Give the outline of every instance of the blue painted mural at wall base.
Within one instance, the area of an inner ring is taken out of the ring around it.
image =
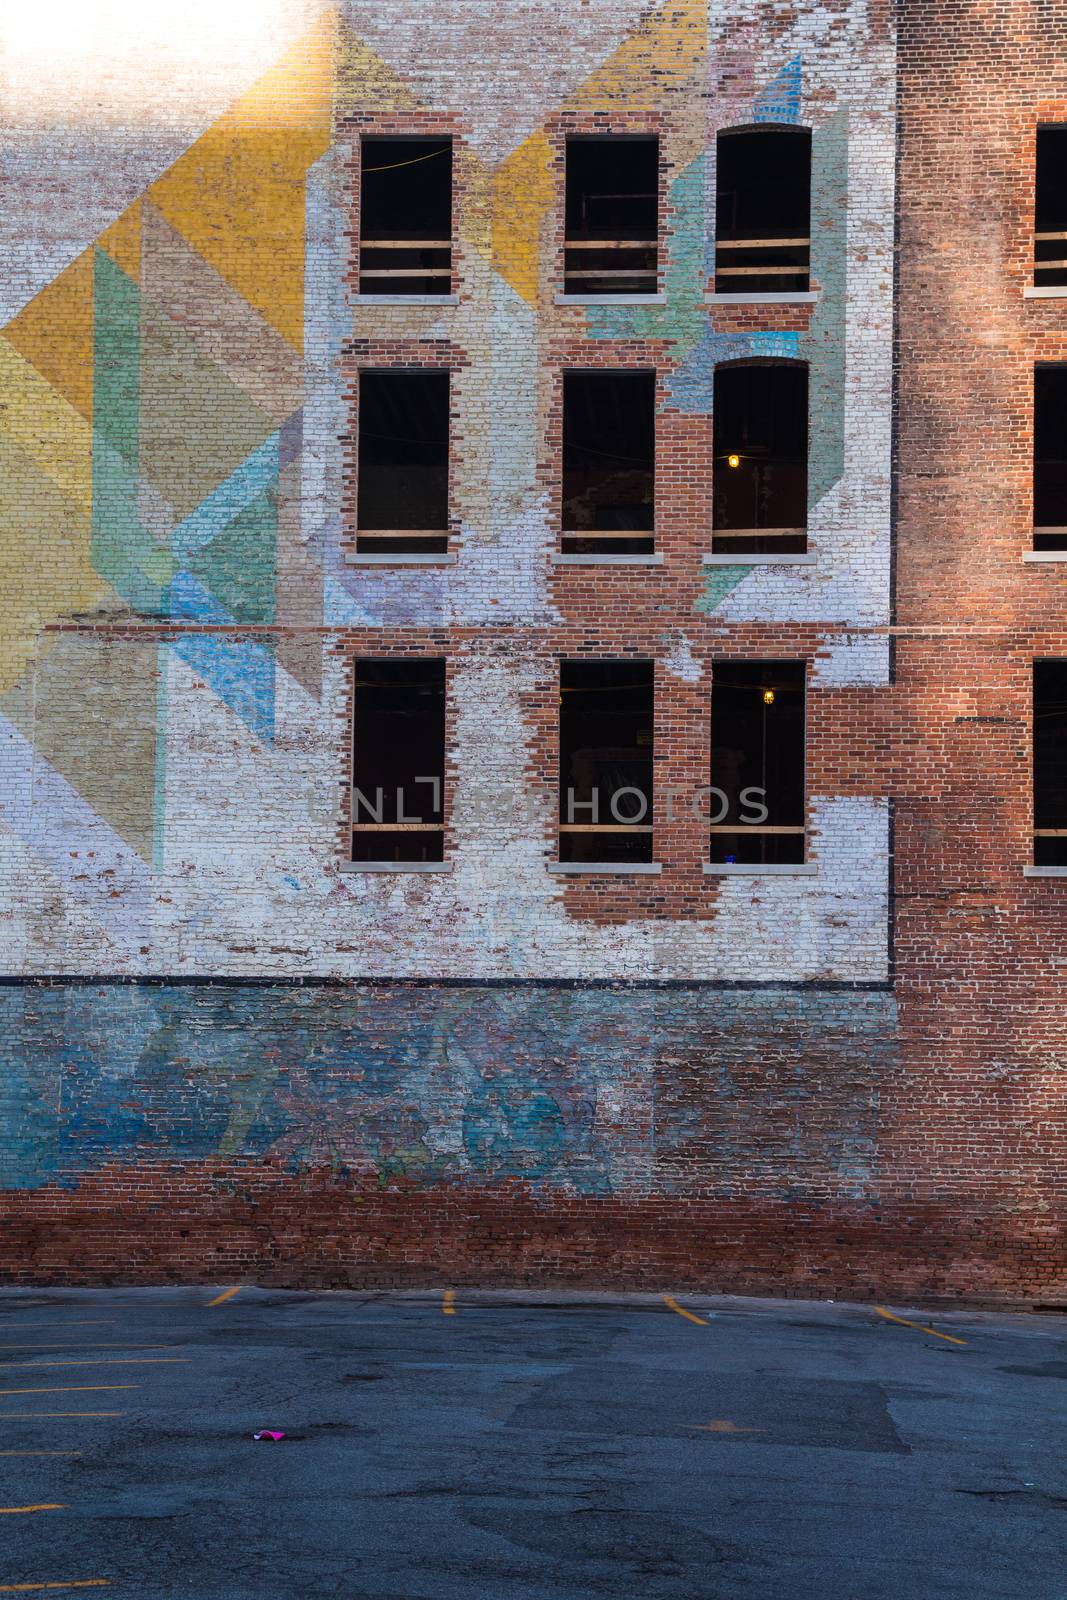
[[[331,1172],[351,1182],[509,1182],[588,1195],[695,1192],[728,1196],[742,1189],[777,1197],[862,1199],[871,1196],[879,1082],[893,1063],[895,1002],[883,991],[727,991],[704,988],[385,985],[21,985],[0,989],[4,1066],[0,1187],[76,1186],[81,1176],[117,1165],[266,1160],[296,1172]]]

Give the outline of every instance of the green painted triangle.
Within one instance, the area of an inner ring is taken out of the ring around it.
[[[273,623],[275,605],[274,588],[277,536],[277,490],[272,484],[244,508],[213,540],[186,563],[188,569],[238,621],[249,623]]]

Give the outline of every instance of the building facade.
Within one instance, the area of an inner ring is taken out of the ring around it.
[[[507,16],[482,2],[325,6],[294,0],[233,40],[228,77],[174,80],[99,40],[105,108],[88,79],[64,112],[18,77],[3,337],[0,800],[5,1101],[1,1268],[17,1278],[251,1275],[277,1282],[541,1281],[1063,1299],[1063,893],[1054,766],[1060,582],[1054,523],[1035,537],[1035,373],[1066,361],[1067,273],[1035,266],[1035,206],[1056,209],[1057,179],[1038,172],[1038,133],[1067,123],[1067,18],[1041,0],[998,7],[700,0],[539,2]]]

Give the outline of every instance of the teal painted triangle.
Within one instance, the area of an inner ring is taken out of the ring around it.
[[[273,623],[275,611],[274,581],[275,577],[277,533],[277,491],[275,485],[270,485],[236,516],[210,544],[194,554],[186,563],[187,568],[237,621],[247,623]]]
[[[158,615],[167,611],[167,589],[176,564],[168,552],[158,546],[141,522],[138,503],[140,436],[140,347],[141,299],[138,287],[103,251],[96,249],[94,269],[92,515],[92,560],[95,571],[107,580],[130,606],[143,613]]]

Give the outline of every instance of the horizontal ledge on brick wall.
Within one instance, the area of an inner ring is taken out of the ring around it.
[[[629,863],[557,862],[548,863],[549,872],[571,876],[584,874],[605,875],[659,875],[662,871],[662,865],[658,863]]]
[[[1028,878],[1067,878],[1067,866],[1026,866],[1024,870],[1024,876]]]
[[[560,305],[664,305],[667,301],[666,295],[662,293],[651,295],[582,295],[557,292],[555,296],[555,304]]]
[[[664,565],[664,556],[660,554],[632,555],[628,554],[608,555],[561,553],[552,552],[550,556],[551,564],[558,566],[609,566],[613,565],[636,566]]]
[[[759,292],[747,293],[708,293],[704,299],[708,305],[741,305],[748,304],[767,305],[810,304],[816,302],[820,297],[821,291],[816,290],[791,293]]]
[[[374,873],[439,873],[452,871],[452,863],[448,861],[437,862],[433,861],[407,862],[387,861],[361,861],[341,863],[340,871],[345,874]]]
[[[1052,299],[1067,298],[1067,286],[1045,287],[1036,287],[1032,286],[1024,288],[1023,294],[1026,299]]]
[[[1060,551],[1031,551],[1024,553],[1022,559],[1024,563],[1036,564],[1055,563],[1062,563],[1067,562],[1067,549]]]
[[[350,303],[356,306],[378,306],[401,307],[421,306],[440,307],[458,304],[458,296],[454,294],[440,295],[384,295],[360,294],[352,297]]]
[[[798,565],[813,566],[817,563],[815,555],[808,553],[747,555],[743,554],[710,553],[701,557],[702,565],[723,566],[733,566]]]
[[[761,863],[703,863],[702,872],[708,876],[817,876],[817,865],[813,863],[788,864],[784,863],[765,864]]]
[[[457,556],[453,552],[434,555],[410,554],[403,553],[374,555],[345,551],[345,561],[348,565],[389,566],[444,566],[456,564]]]

